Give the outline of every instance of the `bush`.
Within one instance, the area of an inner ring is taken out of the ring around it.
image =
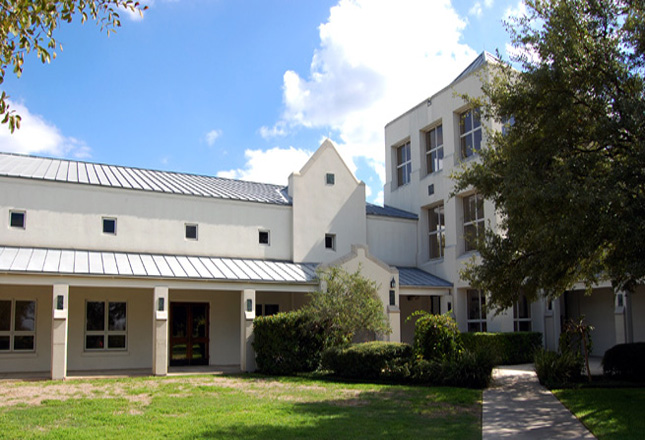
[[[645,381],[645,342],[620,344],[613,347],[605,352],[602,362],[604,375],[631,381]]]
[[[487,352],[479,350],[475,352],[467,350],[462,350],[453,358],[448,358],[440,360],[434,360],[430,361],[422,359],[416,361],[411,370],[411,380],[419,384],[475,388],[486,388],[490,382],[493,366],[493,359]]]
[[[548,388],[554,388],[564,386],[571,382],[580,380],[582,369],[582,358],[575,353],[568,351],[561,353],[553,352],[542,349],[535,352],[534,360],[536,372],[540,383]]]
[[[534,361],[534,354],[542,345],[542,334],[538,332],[513,332],[509,333],[462,333],[461,338],[464,348],[473,351],[482,350],[491,354],[495,365],[509,365],[526,363],[530,363]]]
[[[409,377],[409,365],[412,355],[412,347],[407,344],[390,342],[377,341],[365,343],[354,344],[344,347],[333,347],[324,351],[322,358],[322,369],[332,370],[336,376],[355,379],[386,379],[404,381]]]
[[[301,311],[294,311],[270,316],[258,317],[254,319],[254,336],[253,347],[255,351],[258,371],[267,374],[292,374],[298,372],[314,371],[319,367],[322,353],[325,347],[325,332],[319,323],[308,314]]]
[[[416,354],[429,361],[435,360],[452,359],[456,357],[462,348],[459,330],[455,321],[449,314],[439,315],[433,315],[423,311],[417,311],[411,315],[411,317],[420,316],[417,320],[415,324],[414,349]]]

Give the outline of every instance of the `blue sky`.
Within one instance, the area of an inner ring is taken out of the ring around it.
[[[20,80],[8,71],[2,86],[23,118],[22,128],[13,136],[0,126],[0,151],[62,157],[129,166],[186,172],[285,184],[290,173],[298,170],[326,136],[332,139],[356,176],[367,183],[368,201],[381,202],[384,177],[383,125],[445,86],[483,50],[505,54],[508,37],[501,19],[522,9],[521,0],[181,0],[148,0],[149,9],[142,17],[122,13],[122,27],[108,37],[93,22],[62,24],[55,35],[64,48],[50,64],[42,64],[33,54],[28,57]]]

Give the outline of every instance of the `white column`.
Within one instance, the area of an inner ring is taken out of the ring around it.
[[[256,306],[255,290],[246,289],[241,292],[241,315],[240,319],[241,325],[240,367],[242,371],[251,372],[255,370],[255,355],[252,347],[253,337],[253,320],[255,317],[255,304]]]
[[[614,314],[615,322],[616,344],[628,343],[633,342],[633,328],[631,308],[631,293],[624,291],[618,291],[615,295],[615,309]]]
[[[163,376],[167,375],[168,369],[168,310],[169,306],[168,295],[168,286],[155,286],[153,293],[153,338],[152,371],[153,375],[158,376]]]
[[[57,284],[53,286],[52,315],[51,357],[51,378],[54,380],[65,380],[67,373],[67,351],[68,327],[69,285],[63,284]]]

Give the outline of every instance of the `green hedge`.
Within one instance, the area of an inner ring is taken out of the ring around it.
[[[322,353],[325,346],[325,331],[312,317],[301,311],[296,311],[255,318],[254,323],[254,337],[253,346],[256,356],[257,371],[267,374],[289,374],[312,371],[316,370],[319,366]]]
[[[645,342],[639,342],[637,343],[631,343],[615,345],[605,352],[602,361],[604,375],[611,376],[625,380],[642,382],[645,381]]]
[[[495,365],[509,365],[526,363],[530,363],[534,361],[534,355],[537,350],[542,347],[542,334],[538,332],[510,332],[508,333],[461,333],[461,339],[464,347],[472,352],[485,351],[491,354]]]
[[[563,353],[554,352],[543,349],[537,349],[534,355],[534,360],[536,373],[541,384],[550,389],[566,386],[571,383],[580,379],[582,368],[582,358],[571,351],[566,351]]]
[[[344,347],[336,347],[325,350],[322,357],[322,368],[333,371],[335,376],[354,379],[403,379],[410,374],[405,365],[410,362],[413,354],[412,348],[409,344],[390,342],[377,341],[355,344]]]
[[[417,355],[429,361],[435,360],[454,359],[463,348],[460,338],[460,333],[457,325],[454,319],[449,314],[439,315],[430,314],[424,311],[417,311],[410,316],[420,316],[415,323],[414,348]]]
[[[433,360],[429,361],[422,359],[417,359],[413,364],[410,370],[411,371],[410,380],[415,383],[434,386],[448,386],[472,388],[478,389],[487,387],[492,377],[493,361],[489,354],[484,351],[472,352],[468,350],[463,350],[454,357],[440,360]]]

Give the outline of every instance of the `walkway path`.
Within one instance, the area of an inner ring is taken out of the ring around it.
[[[526,365],[497,367],[493,372],[494,381],[490,388],[486,389],[483,394],[483,423],[482,436],[483,440],[508,439],[596,439],[588,430],[554,395],[539,384],[532,364]]]

